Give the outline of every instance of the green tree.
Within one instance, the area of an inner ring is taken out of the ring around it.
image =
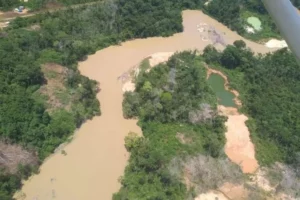
[[[151,92],[152,88],[151,82],[147,81],[146,81],[143,86],[142,90],[146,92]]]
[[[137,148],[141,145],[142,145],[143,140],[144,139],[140,137],[135,133],[131,132],[128,134],[129,135],[125,137],[125,146],[128,152],[129,150],[129,153],[132,149]]]
[[[226,47],[226,48],[222,54],[221,59],[221,64],[225,67],[229,69],[233,69],[236,68],[241,65],[241,58],[239,49],[238,49],[233,46],[230,45]]]
[[[220,61],[221,57],[221,53],[217,51],[217,50],[214,46],[210,45],[209,45],[205,47],[203,52],[203,56],[205,60],[206,63],[211,64],[209,63],[214,63],[218,64]]]
[[[235,40],[237,41],[233,41],[235,42],[233,43],[235,47],[239,48],[237,49],[242,49],[246,47],[246,43],[242,40]]]

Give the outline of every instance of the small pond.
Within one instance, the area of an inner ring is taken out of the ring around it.
[[[225,80],[219,74],[213,73],[209,76],[208,81],[209,85],[211,86],[213,90],[216,94],[218,99],[218,103],[227,107],[236,107],[234,100],[235,97],[234,94],[226,90],[224,84],[225,84]]]
[[[259,31],[260,30],[262,29],[261,24],[262,26],[261,20],[260,22],[259,18],[255,17],[251,16],[253,17],[249,17],[247,20],[247,22],[253,26],[255,30]]]

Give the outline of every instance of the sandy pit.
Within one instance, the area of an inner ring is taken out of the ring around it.
[[[243,173],[254,173],[258,167],[258,163],[255,157],[255,151],[254,146],[250,138],[250,133],[245,123],[248,119],[246,115],[240,114],[236,115],[227,115],[228,119],[225,125],[228,128],[225,134],[227,141],[226,140],[225,151],[226,155],[235,163],[241,166]]]
[[[79,69],[82,74],[90,78],[100,82],[101,90],[97,97],[101,103],[102,116],[93,118],[85,123],[78,129],[73,141],[63,148],[68,155],[63,155],[59,152],[54,154],[45,161],[40,168],[40,173],[31,177],[28,181],[25,181],[22,190],[23,195],[22,199],[31,200],[49,200],[54,198],[57,200],[110,200],[113,193],[118,191],[120,187],[118,179],[123,173],[129,156],[124,146],[124,138],[129,131],[141,133],[140,129],[136,124],[136,120],[127,120],[123,118],[122,109],[122,103],[123,97],[122,84],[118,79],[119,76],[144,59],[149,55],[159,52],[172,52],[197,49],[201,52],[205,46],[212,43],[210,40],[203,41],[197,29],[197,24],[201,23],[205,23],[216,28],[220,32],[225,33],[225,39],[228,44],[232,44],[235,40],[239,40],[243,38],[220,23],[199,11],[183,11],[183,20],[184,32],[166,38],[160,37],[132,40],[117,46],[112,46],[99,51],[92,55],[90,55],[86,61],[79,63]],[[265,53],[271,51],[267,47],[244,39],[249,47],[259,53]],[[225,47],[217,46],[221,50]],[[231,128],[235,128],[234,123]]]
[[[227,128],[225,135],[226,139],[225,152],[228,157],[235,163],[241,166],[243,173],[254,173],[258,167],[258,163],[255,157],[255,149],[253,144],[250,138],[250,133],[245,123],[248,119],[247,116],[239,113],[237,108],[227,107],[220,105],[218,107],[219,113],[228,117],[228,119],[225,125]],[[238,97],[239,97],[238,91],[229,88],[229,83],[227,77],[221,72],[207,67],[207,78],[213,73],[219,74],[220,76],[224,78],[225,82],[225,89],[231,92],[235,95],[234,101],[237,106],[242,106],[241,102]]]

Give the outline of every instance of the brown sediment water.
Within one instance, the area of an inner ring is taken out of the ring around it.
[[[172,52],[193,49],[203,50],[205,46],[212,42],[203,40],[197,30],[198,23],[205,23],[216,28],[219,32],[224,33],[225,41],[230,44],[234,41],[243,38],[220,23],[199,11],[183,11],[183,18],[184,32],[167,38],[158,37],[145,39],[138,39],[122,43],[120,46],[112,46],[99,51],[95,54],[88,57],[86,61],[79,63],[79,69],[82,74],[92,79],[96,80],[100,83],[101,91],[97,96],[101,104],[102,116],[93,118],[93,119],[83,124],[81,128],[77,131],[76,136],[70,144],[66,145],[64,149],[67,155],[63,155],[59,152],[54,154],[45,161],[40,168],[40,173],[31,177],[28,181],[25,181],[21,193],[24,193],[17,199],[40,200],[46,200],[50,199],[63,200],[111,200],[113,192],[117,192],[120,186],[118,179],[123,173],[128,159],[128,155],[124,147],[124,136],[130,131],[141,133],[140,129],[136,124],[136,120],[125,120],[122,115],[122,85],[116,78],[148,56],[157,52]],[[271,51],[262,45],[245,40],[248,46],[257,52],[262,53]]]

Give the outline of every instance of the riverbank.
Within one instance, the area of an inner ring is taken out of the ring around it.
[[[55,195],[55,199],[62,200],[71,199],[75,200],[88,199],[111,199],[111,195],[119,189],[120,185],[118,179],[123,173],[128,157],[128,155],[124,147],[124,137],[129,131],[138,132],[142,132],[134,120],[124,120],[122,112],[122,102],[123,98],[122,85],[116,78],[148,56],[157,52],[171,52],[195,49],[201,51],[212,41],[203,41],[201,36],[197,30],[197,25],[200,21],[216,28],[220,32],[225,33],[224,38],[227,44],[231,44],[236,40],[243,39],[238,34],[230,30],[222,24],[204,14],[200,11],[183,11],[183,18],[184,32],[167,38],[158,37],[145,39],[139,39],[125,42],[118,46],[113,46],[99,51],[95,54],[88,57],[86,61],[79,63],[79,69],[82,74],[100,82],[101,90],[97,97],[101,103],[102,116],[94,118],[86,123],[78,130],[77,137],[68,145],[64,149],[67,154],[66,156],[59,153],[55,154],[40,167],[40,173],[25,181],[22,190],[26,196],[24,199],[32,199],[43,200],[52,199]],[[268,53],[270,50],[262,45],[246,40],[247,46],[260,53]],[[223,46],[217,45],[218,49],[223,49]]]

